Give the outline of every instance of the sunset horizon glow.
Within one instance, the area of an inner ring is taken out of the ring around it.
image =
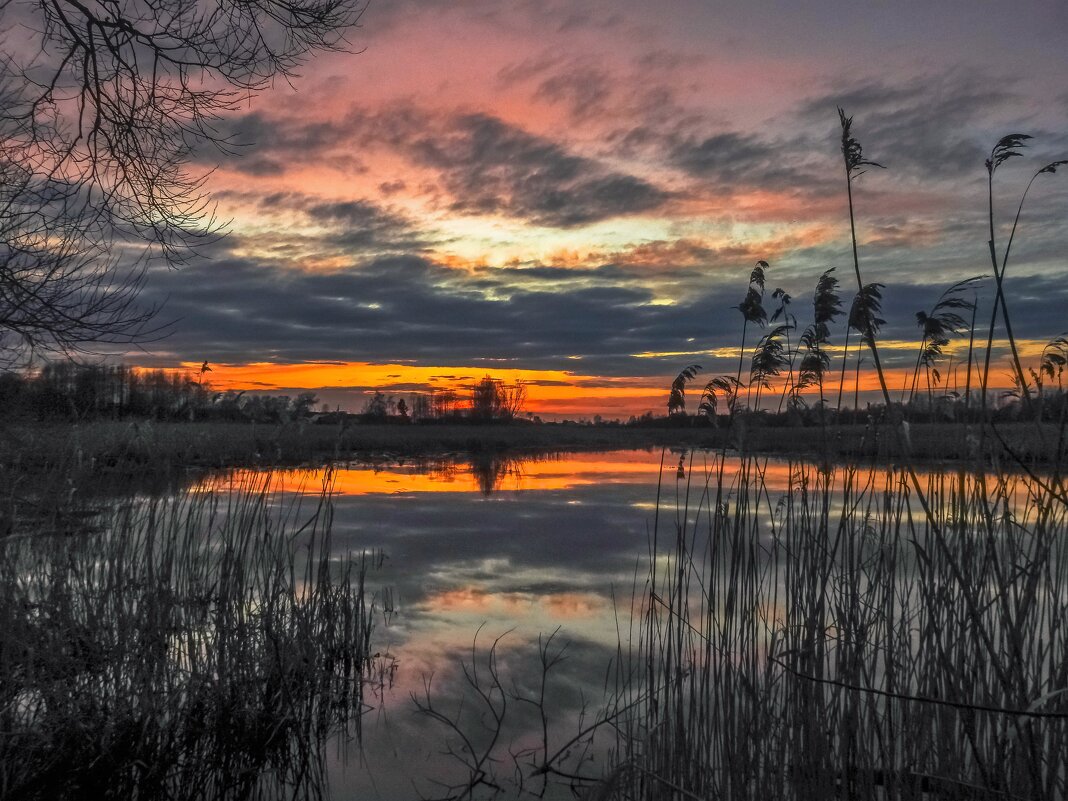
[[[309,391],[316,392],[318,406],[358,413],[368,394],[378,392],[411,405],[413,396],[441,392],[457,393],[460,410],[464,408],[471,388],[486,377],[511,385],[522,384],[527,398],[520,416],[536,416],[550,422],[564,419],[620,421],[650,413],[658,417],[667,413],[668,387],[648,378],[632,377],[609,379],[566,372],[474,367],[439,367],[391,364],[335,363],[216,365],[202,384],[213,392],[247,392],[271,395],[293,395]],[[842,387],[842,409],[853,409],[855,400],[862,408],[883,403],[879,378],[871,369],[861,369],[858,386],[854,369],[847,369],[844,384],[840,372],[831,370],[822,391],[831,408],[837,408],[837,398]],[[949,376],[929,388],[937,397],[952,391],[963,397],[967,386],[966,364],[951,364]],[[1012,366],[1007,362],[993,366],[990,391],[995,407],[1012,387]],[[784,391],[790,388],[785,376],[771,381],[769,389],[762,390],[761,410],[769,411],[786,409]],[[898,369],[885,371],[892,400],[899,401],[906,397],[914,379],[912,370]],[[687,393],[687,412],[696,414],[704,384],[715,376],[700,374]],[[820,387],[807,387],[801,394],[807,404],[815,405],[820,399]],[[977,399],[980,392],[978,373],[981,365],[973,363],[970,390]],[[174,371],[195,378],[200,365],[185,362]],[[916,393],[925,397],[929,389],[925,375],[918,376]]]
[[[832,267],[845,313],[856,291],[837,107],[851,115],[866,158],[880,163],[853,183],[862,281],[885,284],[880,343],[893,399],[910,380],[921,336],[915,318],[956,281],[987,275],[967,295],[977,303],[974,356],[983,359],[993,301],[984,161],[998,138],[1014,130],[1034,134],[1021,156],[1000,167],[994,185],[995,245],[1001,259],[1021,194],[1038,168],[1068,156],[1067,11],[1063,4],[1031,0],[1007,18],[965,1],[864,8],[836,1],[787,8],[776,2],[716,6],[679,0],[660,10],[632,2],[501,4],[480,0],[451,4],[399,0],[368,8],[347,52],[319,54],[296,80],[270,88],[218,124],[229,151],[201,147],[193,156],[228,231],[178,270],[151,269],[143,299],[162,304],[170,335],[125,359],[136,367],[193,371],[207,360],[213,389],[280,393],[312,390],[328,405],[357,413],[376,390],[394,396],[471,384],[486,375],[527,386],[526,411],[552,419],[664,414],[671,380],[691,363],[703,369],[686,393],[691,413],[708,378],[737,373],[743,321],[738,309],[756,260],[769,261],[764,306],[771,317],[777,287],[791,294],[792,344],[812,319],[812,294],[819,276]],[[1068,185],[1062,170],[1034,181],[1005,273],[1005,291],[1025,369],[1035,367],[1045,344],[1068,328]],[[944,351],[937,394],[963,387],[968,334],[955,335]],[[846,335],[844,312],[830,327],[828,393],[837,396]],[[1004,326],[996,326],[990,391],[1011,390]],[[869,355],[861,366],[859,396],[873,401],[876,386]],[[843,395],[852,394],[859,346],[852,332]],[[745,335],[749,352],[768,330],[749,325]]]

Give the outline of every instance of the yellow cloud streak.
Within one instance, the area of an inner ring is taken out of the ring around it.
[[[458,389],[474,384],[488,374],[507,383],[524,382],[527,387],[528,408],[535,410],[539,401],[549,401],[606,398],[642,398],[660,389],[660,382],[653,378],[609,378],[577,374],[569,371],[535,370],[490,366],[441,367],[355,362],[339,363],[306,363],[288,364],[254,363],[239,365],[213,365],[208,379],[213,387],[220,390],[278,391],[284,389],[321,389],[355,387],[388,390],[399,385],[420,385],[428,389]],[[182,365],[182,371],[197,373],[200,364],[187,362]],[[540,382],[560,382],[548,385]]]

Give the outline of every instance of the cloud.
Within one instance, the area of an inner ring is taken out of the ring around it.
[[[383,195],[388,196],[402,192],[407,189],[407,185],[405,181],[398,179],[387,181],[379,184],[379,190]]]
[[[950,75],[934,79],[927,77],[893,83],[868,81],[850,84],[804,102],[798,109],[801,120],[833,130],[837,129],[836,107],[842,107],[854,120],[854,134],[861,142],[868,157],[885,165],[895,172],[929,180],[935,177],[957,177],[980,171],[993,140],[988,143],[981,138],[991,124],[998,124],[990,118],[992,112],[1002,115],[1011,107],[1014,96],[1011,82],[994,82],[981,75],[958,76]]]
[[[259,229],[249,233],[244,229],[232,235],[226,247],[262,255],[270,250],[273,260],[280,260],[295,268],[310,266],[332,260],[336,269],[346,266],[355,258],[375,255],[425,252],[439,237],[435,231],[422,228],[407,214],[365,198],[338,201],[292,191],[281,191],[263,195],[252,192],[230,191],[216,194],[216,198],[222,202],[253,207]]]
[[[279,176],[306,164],[323,165],[350,172],[365,172],[365,164],[349,154],[354,142],[366,150],[388,149],[400,154],[417,166],[434,171],[438,177],[437,187],[448,194],[445,204],[449,211],[462,214],[503,215],[549,227],[570,228],[612,218],[653,211],[665,205],[671,194],[643,178],[611,168],[595,159],[573,153],[561,143],[528,132],[491,114],[476,112],[431,112],[409,105],[397,105],[376,113],[354,107],[341,122],[313,122],[253,113],[226,121],[220,134],[233,144],[223,154],[200,150],[196,159],[205,164],[221,161],[230,168],[257,176]],[[586,105],[590,98],[579,97],[580,83],[550,77],[543,91],[560,96],[571,94],[575,103]],[[379,191],[388,196],[412,188],[402,179],[380,181]],[[424,181],[424,189],[434,192],[434,186]]]
[[[715,134],[701,140],[691,140],[678,143],[671,149],[670,158],[674,165],[696,176],[715,179],[719,183],[736,187],[743,186],[774,186],[778,188],[795,188],[811,177],[787,165],[787,157],[783,147],[765,142],[753,136],[729,132]]]
[[[501,214],[548,227],[568,228],[617,217],[652,211],[664,205],[671,195],[643,178],[613,170],[593,159],[574,154],[555,141],[528,132],[487,113],[456,113],[435,115],[412,107],[398,107],[373,115],[355,114],[353,120],[364,140],[373,145],[385,145],[406,156],[417,165],[435,170],[449,195],[448,206],[455,213],[487,215]]]
[[[306,214],[312,220],[332,228],[334,232],[328,238],[332,243],[348,252],[374,251],[379,252],[384,250],[413,252],[426,248],[428,241],[424,234],[418,231],[413,221],[402,215],[385,209],[367,200],[318,202],[306,208]]]
[[[614,87],[614,81],[606,71],[594,66],[577,67],[571,64],[572,68],[559,72],[544,79],[539,85],[534,95],[536,99],[565,104],[568,108],[572,119],[581,120],[602,116],[605,112]]]
[[[560,60],[557,54],[548,51],[544,51],[538,54],[504,66],[498,71],[496,78],[499,86],[506,89],[543,76],[557,66]]]
[[[296,167],[311,164],[325,165],[350,173],[363,172],[366,168],[347,146],[351,134],[346,126],[331,121],[266,114],[258,111],[226,118],[217,124],[217,137],[222,143],[221,148],[209,143],[199,145],[193,154],[193,160],[203,166],[222,165],[239,172],[259,177],[281,176]]]

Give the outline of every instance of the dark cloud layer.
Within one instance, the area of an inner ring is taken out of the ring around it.
[[[385,250],[415,251],[427,246],[427,240],[412,221],[402,215],[388,211],[367,200],[320,202],[307,206],[306,214],[313,221],[331,227],[335,233],[330,238],[335,245],[348,251]]]
[[[735,190],[750,187],[756,187],[779,191],[810,190],[827,187],[826,176],[807,167],[807,152],[795,142],[771,143],[756,136],[729,132],[713,134],[703,138],[678,141],[671,146],[669,157],[673,165],[700,179],[711,180],[719,186]]]
[[[270,235],[286,253],[287,240],[292,246],[289,250],[316,250],[322,253],[343,254],[353,258],[386,253],[418,253],[427,249],[438,237],[434,231],[423,229],[407,215],[367,199],[327,200],[298,192],[282,191],[262,196],[246,192],[225,192],[218,198],[254,205],[257,211],[276,216],[281,230]],[[236,237],[234,241],[247,245],[262,237]],[[298,220],[304,224],[292,231],[293,220]]]
[[[598,359],[594,367],[600,372],[622,367],[629,353],[648,349],[649,332],[662,326],[663,307],[648,306],[649,291],[624,287],[576,287],[567,292],[521,289],[485,279],[469,283],[452,272],[415,257],[381,258],[350,271],[322,274],[270,269],[234,258],[193,265],[181,274],[168,273],[153,277],[153,291],[169,296],[168,313],[182,317],[182,325],[166,346],[196,359],[207,358],[217,361],[293,361],[331,359],[387,362],[417,359],[422,363],[468,365],[484,359],[515,360],[518,367],[555,369],[575,367],[565,357],[577,354]]]
[[[597,269],[515,268],[472,275],[444,268],[423,257],[395,256],[374,258],[342,272],[314,273],[275,268],[227,256],[153,276],[146,300],[167,299],[166,314],[182,318],[173,335],[159,347],[187,361],[245,362],[358,361],[467,366],[476,365],[562,370],[601,376],[673,375],[681,364],[700,361],[707,370],[732,370],[733,359],[686,356],[710,348],[735,346],[742,330],[736,308],[745,288],[734,276],[705,282],[705,289],[672,305],[653,305],[653,292],[617,266],[606,267],[603,282]],[[1009,280],[1010,306],[1021,309],[1017,336],[1048,339],[1063,330],[1068,291],[1056,277],[1014,276]],[[899,283],[872,265],[865,279],[888,282],[884,300],[885,336],[891,339],[917,340],[914,312],[929,308],[949,282]],[[811,293],[815,278],[799,279],[774,267],[768,288],[781,284],[795,296],[792,310],[803,328],[811,316]],[[839,269],[843,302],[847,306],[854,292],[851,270]],[[982,320],[990,312],[991,284],[979,293]],[[842,336],[841,324],[831,336]],[[639,358],[635,354],[666,354]]]
[[[356,108],[341,123],[309,123],[287,117],[269,118],[257,113],[233,119],[222,133],[238,145],[222,157],[230,167],[256,175],[278,175],[293,167],[312,162],[333,162],[341,168],[356,169],[359,161],[345,153],[363,148],[387,148],[436,173],[448,208],[461,214],[498,214],[545,226],[565,228],[659,209],[670,197],[669,193],[640,177],[613,170],[594,159],[572,153],[562,143],[535,135],[486,113],[432,113],[406,105],[372,114]],[[206,153],[200,156],[208,164],[220,154]]]
[[[360,119],[360,133],[370,141],[391,147],[421,166],[436,170],[451,199],[447,202],[452,210],[463,213],[504,214],[545,226],[567,228],[614,217],[650,211],[662,206],[669,196],[665,191],[638,177],[611,170],[594,160],[574,154],[557,142],[530,133],[484,113],[461,113],[439,117],[410,108],[400,108]]]

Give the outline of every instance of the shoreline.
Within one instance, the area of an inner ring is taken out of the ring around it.
[[[554,424],[424,425],[361,424],[344,427],[298,423],[277,424],[120,421],[96,421],[78,424],[22,423],[0,427],[0,468],[19,473],[71,468],[92,473],[162,473],[182,469],[266,466],[295,466],[363,459],[538,454],[666,448],[728,449],[752,454],[825,460],[884,461],[906,458],[925,463],[975,464],[1015,463],[1045,465],[1068,461],[1068,445],[1058,425],[1026,423],[997,424],[997,430],[1012,452],[989,429],[983,453],[979,453],[980,425],[959,423],[923,423],[910,426],[911,452],[903,454],[897,434],[887,425],[829,425],[825,427],[780,427],[735,425],[732,429],[628,427]]]

